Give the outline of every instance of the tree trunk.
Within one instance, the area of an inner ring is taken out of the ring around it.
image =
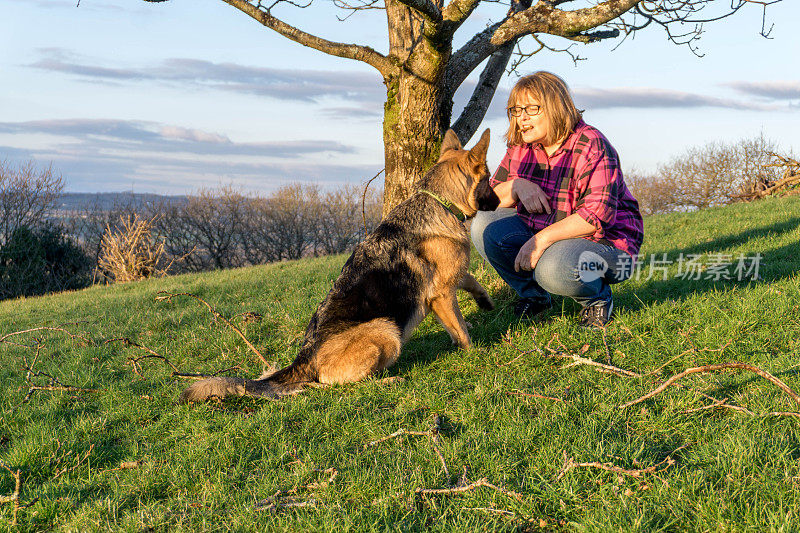
[[[387,91],[383,130],[385,150],[385,180],[383,216],[413,193],[416,181],[437,161],[444,132],[449,125],[442,123],[443,74],[445,65],[450,55],[449,43],[439,46],[424,36],[422,20],[405,6],[389,0],[387,6],[392,55],[401,61],[398,78],[386,79]],[[398,30],[402,28],[409,30],[401,35]],[[401,19],[406,24],[397,24]]]
[[[410,76],[404,76],[405,80],[400,80],[396,95],[392,95],[391,87],[387,100],[384,118],[385,165],[384,216],[394,207],[413,194],[416,181],[427,171],[438,158],[443,135],[442,129],[447,125],[439,123],[440,88]],[[413,112],[401,112],[401,109],[413,109]]]

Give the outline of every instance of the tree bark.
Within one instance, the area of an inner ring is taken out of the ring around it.
[[[383,131],[385,150],[384,216],[394,207],[410,196],[414,190],[416,181],[424,174],[437,159],[444,131],[448,125],[442,123],[440,110],[442,106],[444,67],[450,55],[449,42],[438,43],[425,34],[425,20],[414,11],[394,0],[388,0],[386,5],[390,36],[390,57],[398,58],[402,62],[397,75],[386,77],[387,99],[385,106]]]

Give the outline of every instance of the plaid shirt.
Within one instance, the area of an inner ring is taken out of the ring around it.
[[[624,183],[617,152],[599,131],[580,120],[576,125],[574,131],[554,154],[548,157],[541,144],[525,144],[510,147],[490,182],[493,187],[502,182],[519,178],[526,179],[537,184],[551,199],[551,213],[529,213],[520,202],[517,206],[518,215],[535,232],[574,213],[578,214],[597,229],[595,233],[587,238],[593,241],[612,245],[636,258],[643,239],[643,223],[638,204]]]

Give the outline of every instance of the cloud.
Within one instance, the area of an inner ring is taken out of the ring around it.
[[[64,176],[67,191],[80,192],[102,192],[131,190],[164,194],[186,194],[204,187],[213,188],[223,184],[233,184],[247,191],[268,192],[287,184],[301,182],[316,183],[325,188],[334,188],[346,183],[361,183],[376,173],[383,161],[370,165],[325,164],[315,163],[299,158],[275,162],[270,161],[211,158],[177,158],[169,154],[136,154],[92,153],[78,149],[69,150],[56,148],[22,149],[0,144],[0,154],[13,162],[33,159],[42,164],[52,163],[55,170]]]
[[[374,106],[350,107],[327,107],[320,112],[328,118],[347,120],[357,120],[362,119],[367,120],[380,119],[383,115],[383,109],[379,104]]]
[[[0,158],[19,161],[33,159],[43,164],[53,163],[54,168],[63,174],[71,191],[109,191],[130,189],[132,182],[150,192],[182,194],[203,187],[214,187],[222,183],[233,183],[248,190],[268,191],[291,182],[318,182],[324,185],[335,186],[348,182],[358,182],[376,173],[375,165],[337,164],[339,156],[358,153],[353,146],[326,140],[312,140],[244,143],[233,141],[223,134],[161,123],[107,119],[72,119],[19,122],[0,122]],[[24,148],[19,148],[20,142],[27,144]]]
[[[44,70],[74,75],[86,81],[98,83],[121,82],[152,82],[164,84],[201,86],[211,89],[304,102],[320,102],[323,98],[356,99],[361,102],[381,102],[386,97],[378,74],[356,71],[333,71],[253,67],[230,63],[221,63],[185,58],[170,58],[152,66],[124,68],[86,63],[72,56],[64,49],[45,48],[40,51],[45,57],[27,66]]]
[[[776,100],[783,100],[800,99],[800,81],[783,81],[757,82],[735,81],[724,85],[744,94],[764,97]]]
[[[572,91],[578,107],[592,110],[596,109],[619,108],[685,108],[712,107],[742,110],[765,111],[778,109],[776,106],[727,99],[687,92],[650,88],[616,88],[610,89],[580,88]]]
[[[148,152],[226,156],[256,156],[278,158],[291,158],[324,153],[350,154],[356,152],[355,147],[327,140],[313,140],[252,143],[233,142],[227,136],[199,130],[150,122],[107,119],[68,119],[20,122],[0,122],[0,133],[15,134],[43,134],[65,138],[59,148],[72,150],[77,148],[89,154],[110,150],[132,153]]]

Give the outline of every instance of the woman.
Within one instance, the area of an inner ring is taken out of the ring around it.
[[[587,327],[603,327],[612,317],[613,303],[610,285],[629,278],[643,238],[643,226],[638,204],[625,185],[616,151],[600,132],[583,121],[563,80],[550,72],[538,72],[520,79],[511,92],[507,107],[510,124],[506,136],[508,150],[490,183],[501,200],[501,209],[495,212],[481,212],[472,222],[472,240],[479,252],[520,296],[514,310],[517,316],[531,318],[551,307],[550,294],[573,297],[581,306],[580,324]]]

